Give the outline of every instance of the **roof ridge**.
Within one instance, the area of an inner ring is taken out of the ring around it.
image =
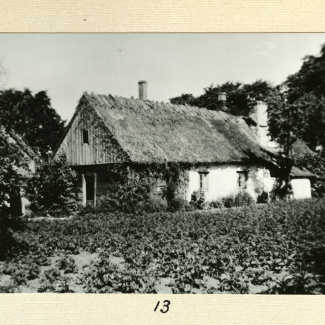
[[[138,108],[146,110],[151,110],[159,108],[159,107],[165,110],[172,111],[179,113],[187,114],[192,116],[195,114],[201,116],[213,118],[220,114],[224,114],[229,116],[233,116],[227,112],[221,111],[214,111],[210,110],[205,107],[192,106],[192,105],[175,104],[168,102],[160,101],[160,102],[152,100],[144,100],[137,98],[130,98],[119,96],[114,96],[111,94],[94,94],[95,97],[103,96],[104,98],[113,100],[117,104],[119,108],[122,108],[121,103],[123,107],[123,102],[129,103],[132,109],[138,109]]]

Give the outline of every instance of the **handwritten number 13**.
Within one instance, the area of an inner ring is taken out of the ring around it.
[[[164,300],[163,304],[164,303],[162,310],[161,308],[160,311],[162,313],[167,313],[169,310],[169,306],[171,302],[168,300]],[[155,313],[160,303],[160,301],[158,301],[156,306],[154,310]],[[165,310],[163,309],[166,308]]]

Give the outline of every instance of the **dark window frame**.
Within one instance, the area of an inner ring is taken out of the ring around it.
[[[83,136],[83,144],[88,144],[89,146],[89,131],[87,129],[83,129],[82,138]]]
[[[209,191],[209,177],[208,179],[209,172],[198,172],[199,174],[199,187],[200,191]]]

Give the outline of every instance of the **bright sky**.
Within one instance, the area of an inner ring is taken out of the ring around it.
[[[288,75],[299,71],[304,56],[319,54],[321,45],[325,43],[325,33],[296,34],[274,34],[270,33],[252,34],[227,34],[212,33],[208,34],[0,34],[0,55],[1,63],[9,74],[6,88],[15,88],[21,90],[27,87],[34,92],[46,90],[51,99],[52,105],[63,118],[70,120],[78,101],[84,91],[128,97],[138,97],[138,80],[148,80],[148,98],[157,101],[166,101],[183,93],[191,93],[196,96],[203,93],[203,88],[215,84],[221,84],[228,81],[238,81],[249,83],[259,79],[267,80],[275,85],[284,81]]]

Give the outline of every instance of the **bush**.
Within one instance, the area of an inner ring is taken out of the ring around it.
[[[224,198],[222,198],[222,201],[224,205],[224,207],[228,208],[235,207],[235,196],[233,195],[229,195]]]
[[[257,198],[257,203],[268,203],[269,201],[269,194],[267,192],[263,191]]]
[[[167,202],[158,196],[151,196],[147,198],[142,201],[137,202],[133,202],[133,204],[126,202],[118,204],[112,196],[110,192],[105,195],[100,196],[97,200],[97,206],[95,207],[88,205],[81,209],[81,214],[92,213],[104,213],[109,212],[120,211],[128,213],[144,213],[163,212],[167,211]]]
[[[235,197],[234,201],[235,207],[239,207],[246,206],[254,205],[255,204],[255,200],[253,198],[249,193],[244,191],[240,191]]]
[[[76,198],[75,197],[74,188],[77,178],[76,174],[69,166],[65,155],[60,155],[55,159],[45,163],[37,169],[36,173],[33,178],[29,182],[29,191],[28,196],[32,203],[31,208],[37,213],[41,213],[53,215],[68,215],[77,210]]]
[[[184,211],[189,209],[188,205],[189,205],[187,201],[185,199],[181,198],[177,198],[170,200],[168,206],[168,211],[171,212]]]
[[[159,197],[152,197],[147,200],[142,202],[140,202],[138,203],[135,208],[136,212],[141,213],[145,213],[162,212],[166,212],[168,208],[167,203],[166,201]]]
[[[0,215],[0,260],[4,259],[5,257],[13,255],[15,251],[21,249],[25,243],[17,237],[19,236],[15,236],[15,232],[24,230],[26,226],[26,222],[19,217],[10,215],[9,214]]]
[[[235,207],[240,207],[253,205],[255,204],[255,200],[253,198],[248,192],[244,191],[240,191],[235,195],[230,195],[222,199],[222,200],[224,207],[228,208]]]
[[[59,270],[63,270],[65,274],[66,273],[75,273],[77,272],[77,268],[75,262],[75,260],[71,257],[66,255],[57,260],[56,265]]]
[[[224,208],[225,206],[223,201],[221,200],[214,200],[210,202],[209,205],[210,208]]]
[[[196,208],[194,209],[199,209],[201,210],[207,207],[207,205],[205,199],[205,195],[204,191],[197,190],[192,193],[191,198],[190,204]]]

